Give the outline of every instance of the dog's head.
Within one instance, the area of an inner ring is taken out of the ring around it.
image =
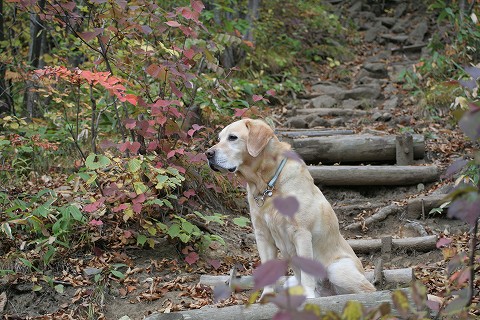
[[[219,142],[215,145],[206,151],[206,155],[211,168],[216,171],[224,171],[235,172],[249,159],[258,157],[270,140],[274,135],[272,128],[267,124],[261,120],[243,119],[230,124],[221,131],[219,135]]]

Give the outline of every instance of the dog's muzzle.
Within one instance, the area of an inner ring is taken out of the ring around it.
[[[205,152],[209,165],[212,170],[219,172],[226,172],[224,171],[235,172],[237,168],[237,167],[230,168],[226,168],[222,166],[220,166],[217,162],[216,164],[215,155],[215,150],[210,149]]]

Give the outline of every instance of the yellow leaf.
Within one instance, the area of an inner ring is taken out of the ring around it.
[[[154,248],[155,244],[155,242],[153,238],[148,238],[147,241],[146,241],[151,248]]]
[[[134,214],[134,213],[132,209],[130,208],[129,208],[124,211],[123,220],[126,222],[135,215]]]
[[[361,303],[357,301],[348,301],[345,306],[344,311],[343,309],[342,319],[349,320],[355,320],[362,319],[363,317],[363,312]]]
[[[289,295],[304,295],[305,293],[303,286],[299,285],[291,287],[288,288]]]
[[[258,290],[254,292],[250,295],[250,296],[248,300],[247,305],[248,306],[255,303],[260,296],[261,292],[262,291]]]
[[[316,316],[320,318],[321,314],[321,308],[317,305],[307,303],[304,307],[304,310],[310,312],[314,313]]]

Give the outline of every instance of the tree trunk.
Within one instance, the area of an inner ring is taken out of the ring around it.
[[[249,26],[249,27],[244,38],[245,40],[249,41],[254,42],[253,31],[254,33],[254,24],[258,17],[260,2],[260,0],[249,0],[248,5],[247,22],[248,20]]]
[[[5,64],[0,62],[0,115],[3,113],[10,113],[14,114],[14,109],[13,100],[10,94],[5,77],[7,68]],[[5,41],[4,23],[3,0],[0,0],[0,41]]]
[[[32,13],[30,17],[30,32],[31,38],[29,54],[28,59],[30,65],[33,69],[37,69],[39,67],[43,41],[43,37],[45,37],[44,26],[43,28],[42,22],[38,14]],[[27,80],[24,97],[24,103],[26,115],[30,119],[39,115],[40,113],[37,107],[38,105],[38,95],[35,90],[35,85],[33,81]],[[41,0],[37,2],[37,4],[42,12],[45,7],[45,0]]]

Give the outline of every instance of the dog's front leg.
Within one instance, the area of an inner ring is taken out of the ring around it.
[[[300,230],[295,233],[294,237],[294,241],[297,255],[306,258],[313,259],[312,236],[310,232],[306,230]],[[315,293],[316,281],[315,277],[301,270],[300,274],[300,278],[301,284],[305,290],[305,294],[307,298],[315,298]]]
[[[274,241],[270,234],[266,234],[262,231],[255,229],[255,236],[258,250],[260,255],[261,263],[264,263],[277,257],[277,249],[274,243]],[[266,295],[274,292],[274,288],[273,285],[264,287],[260,300]]]

